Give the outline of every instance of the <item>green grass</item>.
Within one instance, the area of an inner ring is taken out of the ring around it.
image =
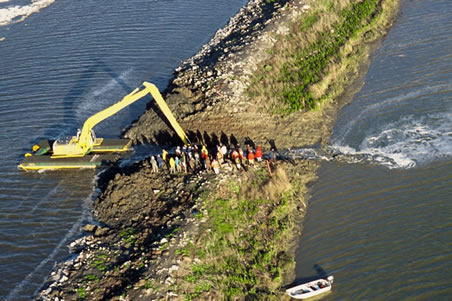
[[[375,10],[378,0],[363,0],[365,1],[352,3],[349,7],[343,10],[340,14],[340,20],[334,27],[334,33],[328,32],[322,32],[318,33],[318,40],[312,45],[296,55],[294,63],[289,63],[284,65],[280,76],[280,80],[289,84],[288,88],[283,92],[283,100],[287,104],[290,111],[296,111],[307,107],[311,109],[315,108],[316,103],[320,99],[315,99],[309,89],[309,86],[320,81],[324,74],[324,70],[327,64],[339,51],[342,46],[361,29],[363,21],[370,17]]]
[[[277,114],[288,114],[302,110],[315,110],[321,102],[329,97],[327,90],[334,87],[335,83],[329,83],[327,89],[321,89],[321,93],[312,89],[329,75],[331,64],[346,65],[346,59],[341,53],[346,44],[357,37],[359,33],[369,29],[369,24],[375,24],[375,20],[381,16],[382,0],[363,0],[361,1],[351,1],[340,11],[334,1],[324,1],[322,5],[299,18],[297,22],[292,26],[292,30],[281,44],[286,45],[266,53],[274,53],[271,59],[263,63],[259,70],[254,74],[248,89],[249,96],[267,103],[266,107],[270,111]],[[323,28],[323,31],[317,31],[313,28]]]
[[[126,244],[133,246],[135,244],[136,240],[135,229],[131,228],[127,228],[129,229],[124,229],[120,232],[120,236]]]
[[[84,276],[84,280],[88,282],[95,281],[99,281],[99,277],[97,275],[91,274],[86,275]]]
[[[219,299],[231,300],[236,299],[278,299],[278,295],[275,291],[282,281],[282,271],[288,263],[292,264],[292,259],[284,255],[290,231],[294,226],[294,220],[291,216],[293,211],[288,204],[294,204],[294,195],[292,190],[278,192],[278,199],[266,199],[263,195],[252,198],[243,198],[249,189],[256,196],[256,186],[263,191],[269,182],[279,179],[270,179],[265,169],[257,172],[250,177],[254,180],[240,186],[237,182],[231,181],[225,185],[228,190],[227,197],[219,198],[213,195],[205,199],[204,207],[207,211],[207,221],[205,227],[210,231],[203,231],[198,239],[196,246],[187,248],[190,252],[186,251],[191,257],[200,258],[202,262],[191,265],[190,272],[183,277],[185,300],[192,300],[215,288],[215,292],[220,294]]]
[[[108,262],[108,255],[101,253],[102,254],[97,254],[97,255],[91,263],[90,266],[93,267],[102,272],[106,271],[109,267]]]
[[[80,299],[85,299],[86,297],[86,289],[83,287],[79,288],[78,287],[77,292],[78,294]]]

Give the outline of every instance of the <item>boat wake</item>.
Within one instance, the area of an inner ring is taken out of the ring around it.
[[[76,104],[75,113],[76,117],[80,124],[82,124],[86,118],[104,109],[122,98],[126,94],[123,90],[121,83],[125,83],[129,86],[133,86],[133,84],[128,85],[135,68],[129,68],[121,73],[118,77],[110,79],[107,82],[103,81],[98,85],[92,88],[86,95],[82,95],[80,102]],[[114,118],[115,116],[110,117]]]

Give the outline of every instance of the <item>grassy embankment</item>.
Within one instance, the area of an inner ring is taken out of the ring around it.
[[[287,253],[287,248],[291,241],[293,228],[296,224],[296,215],[302,215],[304,207],[301,197],[303,184],[290,180],[282,168],[278,168],[271,178],[265,168],[249,171],[246,177],[220,184],[219,189],[216,193],[205,195],[198,200],[207,214],[199,217],[208,219],[195,242],[177,252],[198,259],[198,263],[193,263],[186,274],[178,281],[178,291],[184,293],[186,300],[195,299],[207,292],[214,300],[243,298],[245,297],[259,299],[279,296],[278,288],[281,284],[283,271],[289,268],[294,269],[293,260]]]
[[[248,90],[250,97],[255,98],[257,103],[264,104],[268,111],[278,114],[289,114],[296,111],[303,110],[321,109],[321,104],[325,101],[333,100],[343,92],[345,86],[356,77],[360,65],[366,58],[369,52],[368,45],[383,34],[392,21],[398,5],[398,0],[365,0],[361,1],[339,0],[325,0],[321,1],[313,1],[313,5],[308,14],[302,15],[292,26],[290,34],[280,38],[275,48],[270,50],[271,57],[256,73]]]
[[[177,282],[177,291],[184,293],[187,300],[209,297],[216,299],[278,299],[282,296],[279,289],[283,284],[282,276],[293,267],[293,260],[286,254],[294,239],[293,229],[297,226],[294,216],[296,206],[301,206],[301,195],[306,183],[301,183],[301,177],[294,177],[289,181],[283,171],[279,171],[273,178],[268,178],[264,172],[258,172],[254,180],[242,184],[232,181],[217,193],[213,193],[200,200],[207,211],[207,226],[195,240],[195,244],[178,251],[192,258],[197,258],[198,262],[192,264],[189,272]],[[289,35],[281,38],[274,49],[268,51],[273,55],[257,72],[249,88],[249,95],[274,113],[285,114],[301,110],[320,109],[325,100],[333,100],[356,75],[361,62],[366,59],[369,50],[366,44],[381,36],[390,25],[398,4],[397,0],[329,1],[317,1],[310,11],[295,22]]]

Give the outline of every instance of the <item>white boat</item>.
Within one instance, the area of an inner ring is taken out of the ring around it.
[[[320,295],[329,291],[332,289],[332,285],[334,278],[333,276],[330,276],[326,279],[319,279],[295,286],[286,290],[286,293],[293,298],[298,299],[305,299]]]

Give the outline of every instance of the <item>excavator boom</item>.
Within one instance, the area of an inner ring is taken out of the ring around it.
[[[53,150],[53,155],[58,156],[70,157],[83,156],[91,152],[96,141],[92,134],[92,131],[95,126],[104,120],[110,117],[126,107],[150,93],[172,126],[185,145],[189,143],[188,138],[176,120],[174,116],[164,100],[158,89],[154,84],[147,82],[143,82],[144,88],[141,90],[137,88],[127,95],[121,100],[113,105],[93,115],[86,120],[79,136],[62,143],[60,142],[54,143]]]

